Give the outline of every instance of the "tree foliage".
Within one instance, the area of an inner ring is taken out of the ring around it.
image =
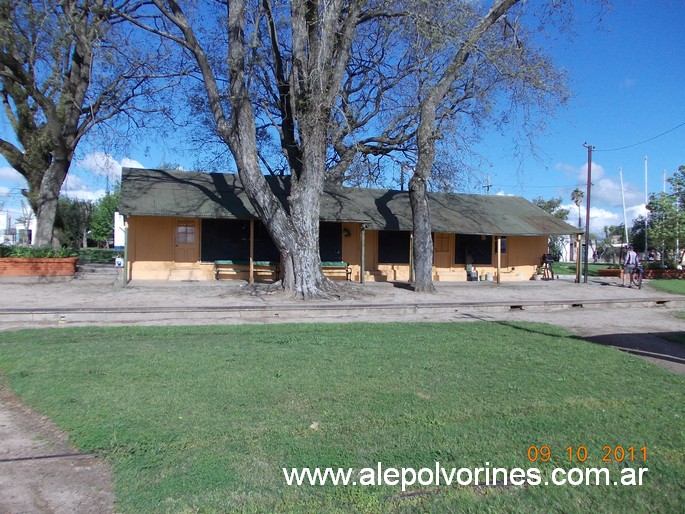
[[[568,209],[561,208],[562,198],[560,197],[547,200],[541,197],[536,197],[531,202],[557,218],[565,221],[570,213]],[[564,245],[568,237],[564,236],[550,236],[548,242],[549,252],[554,256],[556,260],[559,260],[563,254]]]
[[[88,233],[91,222],[91,217],[93,210],[93,205],[91,201],[66,198],[60,198],[58,205],[55,226],[56,232],[58,232],[61,246],[67,246],[75,249],[87,247]]]
[[[132,22],[181,46],[195,62],[204,90],[203,102],[208,108],[212,125],[218,136],[230,150],[245,190],[281,255],[284,288],[298,298],[313,298],[337,293],[338,287],[324,276],[320,267],[319,244],[320,195],[323,189],[332,112],[338,99],[356,28],[362,22],[373,17],[373,9],[383,4],[358,0],[324,2],[299,0],[281,2],[237,0],[223,5],[203,6],[202,12],[194,11],[192,2],[152,0],[155,9],[148,12],[143,4],[138,14],[146,13],[152,17],[142,21],[130,15]],[[258,144],[266,129],[275,130],[290,179],[284,183],[282,194],[287,197],[287,207],[265,180],[263,168],[265,163]],[[259,100],[265,95],[270,98],[268,104]]]
[[[561,197],[551,199],[547,200],[541,197],[536,197],[531,201],[536,205],[557,218],[565,221],[568,217],[571,212],[567,209],[561,208],[562,201],[563,201]]]
[[[300,299],[337,294],[339,289],[321,274],[319,251],[320,196],[326,179],[364,183],[383,172],[381,161],[389,159],[404,171],[414,170],[408,184],[414,217],[414,257],[417,291],[432,291],[432,248],[430,215],[426,198],[443,136],[450,131],[462,142],[468,141],[463,120],[475,126],[490,119],[503,124],[514,115],[519,129],[526,134],[538,126],[550,104],[566,99],[565,80],[535,43],[532,34],[523,24],[526,3],[515,0],[494,0],[490,6],[471,1],[385,0],[240,0],[199,5],[192,1],[151,0],[124,14],[132,23],[179,45],[195,64],[202,90],[193,100],[205,123],[230,151],[245,191],[281,254],[284,288]],[[282,191],[272,192],[264,174],[288,175]],[[500,111],[503,94],[507,96],[511,107]],[[550,2],[550,11],[557,12],[560,2]],[[545,7],[536,12],[543,20],[548,12]],[[439,183],[447,183],[447,171],[439,176]]]
[[[650,244],[650,249],[654,248],[662,254],[662,258],[672,263],[680,259],[680,252],[683,246],[683,237],[685,233],[685,210],[683,202],[685,198],[685,166],[680,166],[673,176],[667,179],[669,186],[669,191],[650,195],[650,200],[647,206],[649,213],[647,221],[647,233]]]
[[[141,123],[153,112],[158,112],[161,100],[160,93],[173,83],[171,77],[183,72],[177,65],[173,71],[166,71],[171,64],[163,46],[146,44],[130,27],[121,24],[122,18],[114,12],[128,7],[128,2],[120,0],[14,0],[0,2],[0,96],[4,109],[4,115],[13,131],[15,140],[0,139],[0,152],[28,183],[26,195],[37,217],[36,244],[47,245],[51,243],[59,195],[79,143],[96,127],[110,126],[115,117],[120,123],[131,122],[131,126]]]
[[[473,112],[471,119],[481,122],[499,99],[498,93],[506,92],[513,107],[520,107],[524,122],[521,126],[523,130],[533,130],[545,118],[538,114],[556,101],[564,101],[567,94],[562,73],[556,70],[545,54],[538,50],[521,20],[525,4],[515,0],[495,0],[489,6],[471,2],[410,2],[414,8],[412,21],[406,24],[415,41],[416,54],[421,60],[423,73],[419,75],[418,116],[416,130],[417,157],[413,175],[409,182],[409,190],[413,219],[415,279],[415,290],[422,292],[433,292],[432,275],[433,245],[427,195],[436,156],[436,143],[440,138],[444,119],[450,120],[465,113]]]
[[[90,225],[90,238],[101,246],[109,247],[109,241],[113,239],[114,235],[114,213],[118,210],[120,194],[119,190],[107,194],[98,200],[95,204],[93,208]]]

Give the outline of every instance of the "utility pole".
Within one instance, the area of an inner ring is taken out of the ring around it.
[[[592,156],[592,152],[594,151],[595,147],[584,142],[583,146],[588,149],[587,180],[586,205],[586,217],[585,238],[584,271],[584,277],[583,282],[588,283],[588,266],[590,242],[590,217],[591,195],[591,178]]]
[[[487,177],[487,185],[482,187],[486,190],[486,194],[489,194],[490,190],[492,187],[490,179],[490,174],[488,174]]]

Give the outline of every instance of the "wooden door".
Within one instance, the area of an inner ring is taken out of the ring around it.
[[[434,233],[434,266],[437,268],[450,268],[452,264],[451,255],[451,238],[449,233]]]
[[[197,254],[197,245],[198,241],[197,232],[197,225],[195,220],[178,220],[176,224],[175,237],[175,262],[189,263],[198,261]]]

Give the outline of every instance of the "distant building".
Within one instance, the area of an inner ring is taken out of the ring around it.
[[[32,217],[27,228],[26,223],[15,223],[15,228],[16,234],[14,243],[17,244],[29,245],[33,244],[33,236],[36,231],[37,222],[35,217]]]

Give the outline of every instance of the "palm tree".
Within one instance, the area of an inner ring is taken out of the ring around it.
[[[584,197],[584,192],[578,188],[577,188],[572,191],[571,196],[572,201],[578,208],[578,228],[581,229],[581,212],[580,207]],[[572,262],[573,260],[573,243],[570,248],[570,256]]]
[[[578,188],[575,188],[571,194],[571,198],[574,203],[578,208],[578,228],[581,228],[581,209],[580,211],[581,204],[584,198],[584,192]]]

